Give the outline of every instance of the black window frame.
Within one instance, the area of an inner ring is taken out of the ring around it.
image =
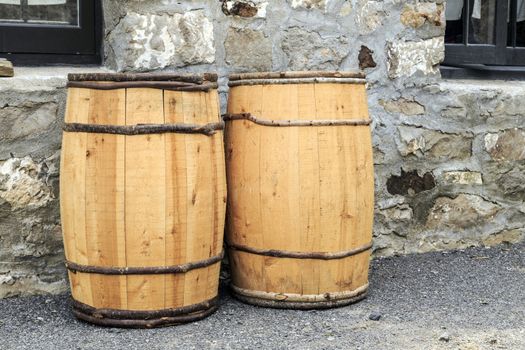
[[[516,39],[516,32],[517,0],[510,0],[511,7],[509,24],[511,22],[512,32],[511,42],[514,46],[507,46],[508,36],[508,24],[507,20],[509,8],[509,0],[496,0],[495,37],[495,44],[476,44],[468,43],[469,31],[469,20],[472,10],[472,4],[474,0],[463,0],[464,4],[463,8],[469,11],[463,10],[462,16],[463,34],[463,43],[459,44],[453,43],[445,43],[445,59],[442,65],[453,66],[486,65],[503,66],[525,66],[525,47],[515,47]],[[470,68],[476,68],[475,66]]]
[[[0,22],[0,57],[6,58],[19,65],[34,65],[77,64],[81,65],[92,64],[101,64],[102,58],[101,44],[102,40],[102,0],[79,0],[78,26],[42,24],[34,23],[14,23]]]

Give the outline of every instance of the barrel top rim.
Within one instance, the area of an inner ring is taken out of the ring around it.
[[[239,73],[229,74],[229,81],[253,80],[264,79],[283,79],[306,78],[348,78],[365,79],[366,77],[365,72],[355,71],[282,71],[280,72],[261,72]]]
[[[169,72],[167,73],[72,73],[68,74],[68,81],[75,81],[79,82],[83,81],[116,82],[129,82],[152,81],[174,81],[172,82],[181,81],[185,81],[216,82],[218,79],[218,75],[214,73],[177,73]]]

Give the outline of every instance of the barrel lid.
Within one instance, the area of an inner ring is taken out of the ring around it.
[[[365,75],[363,72],[349,71],[289,71],[287,72],[263,72],[241,73],[237,73],[229,75],[229,85],[230,87],[242,85],[255,85],[278,84],[295,84],[332,82],[345,83],[365,83]]]
[[[180,73],[72,73],[68,75],[68,81],[96,81],[100,82],[104,81],[111,82],[128,82],[151,81],[173,81],[186,82],[201,83],[206,81],[209,82],[217,82],[217,74],[211,73],[202,73],[198,74]]]

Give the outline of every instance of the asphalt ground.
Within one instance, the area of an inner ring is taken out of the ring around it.
[[[221,287],[221,305],[219,311],[202,321],[175,327],[135,330],[97,327],[77,320],[71,315],[68,295],[26,297],[0,300],[0,350],[23,349],[226,349],[458,349],[466,350],[489,349],[512,349],[525,350],[525,243],[491,248],[473,248],[461,251],[432,253],[377,259],[372,262],[370,274],[370,292],[368,298],[356,304],[342,308],[319,311],[302,311],[267,309],[242,304],[231,297],[226,286]]]

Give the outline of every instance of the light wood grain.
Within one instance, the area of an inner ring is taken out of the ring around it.
[[[159,134],[151,135],[139,135],[126,138],[125,153],[126,174],[125,179],[125,200],[126,214],[125,218],[127,262],[130,266],[165,266],[165,211],[166,207],[165,192],[166,165],[165,158],[165,145],[163,136]],[[126,110],[126,124],[131,125],[143,123],[164,124],[163,106],[163,91],[156,89],[127,89]],[[135,310],[151,310],[164,308],[165,277],[161,275],[149,276],[127,276],[128,300],[128,308]]]
[[[301,211],[301,215],[299,221],[301,238],[301,242],[299,251],[317,251],[321,243],[321,220],[319,176],[320,176],[317,128],[299,128],[299,137],[298,141],[299,149],[299,178],[298,182],[300,186],[299,193],[299,199],[297,205]],[[302,294],[319,294],[322,262],[312,259],[310,260],[301,262],[301,268]],[[313,112],[316,110],[315,91],[314,85],[306,85],[298,90],[298,100],[303,102],[298,105],[298,114],[292,117],[297,119],[312,114],[317,118]]]
[[[186,252],[187,242],[186,238],[187,234],[187,187],[186,164],[187,155],[186,150],[185,135],[177,134],[167,134],[165,152],[167,170],[166,183],[166,264],[173,265],[180,264],[188,261]],[[166,275],[165,295],[166,305],[172,305],[178,307],[185,305],[184,297],[185,281],[186,277],[185,274]],[[183,108],[183,92],[169,91],[165,91],[164,100],[165,123],[180,123],[184,122]]]
[[[126,266],[125,246],[124,183],[125,170],[124,165],[124,148],[125,136],[119,135],[97,134],[86,134],[87,141],[86,150],[86,178],[85,182],[86,194],[86,231],[89,236],[87,243],[89,265],[100,266]],[[105,92],[92,89],[88,123],[125,125],[126,94],[124,89]],[[90,274],[93,298],[93,306],[102,308],[115,307],[125,309],[127,304],[126,276],[108,276],[97,274]]]
[[[211,256],[220,254],[223,250],[223,241],[225,222],[225,211],[227,198],[224,147],[223,133],[219,133],[210,137],[210,155],[211,157],[209,165],[211,174],[211,192],[212,196],[211,215],[212,227],[210,231],[210,237],[208,241],[210,242],[209,255]],[[218,94],[205,94],[205,100],[207,115],[208,117],[207,122],[216,122],[220,120],[220,103]],[[207,289],[206,299],[210,299],[217,295],[217,291],[219,286],[219,281],[216,276],[220,274],[220,264],[216,264],[208,268]]]
[[[186,254],[188,259],[194,261],[209,257],[210,251],[209,235],[212,231],[212,217],[209,210],[212,206],[210,161],[210,139],[203,137],[196,138],[185,135],[186,141],[186,149],[187,153],[186,164],[187,194],[186,192],[187,222],[186,230],[187,248]],[[208,273],[208,269],[201,269],[188,272],[186,276],[184,294],[184,299],[190,303],[205,300]],[[185,94],[182,103],[184,122],[207,123],[206,107],[203,103],[203,97],[201,93]]]
[[[227,218],[229,241],[256,247],[264,247],[263,232],[261,189],[261,128],[250,122],[245,120],[235,122],[241,124],[240,129],[236,130],[231,128],[225,130],[226,134],[225,141],[226,147],[228,194],[228,213]],[[255,288],[259,290],[266,290],[265,273],[265,258],[236,251],[230,251],[230,258],[232,277],[241,288]],[[263,86],[255,86],[248,88],[241,86],[231,90],[228,102],[228,111],[236,109],[241,113],[251,111],[255,114],[262,113],[264,103],[263,98]],[[250,88],[253,93],[261,98],[257,99],[252,98],[245,92]]]
[[[84,264],[89,264],[87,245],[88,239],[86,229],[86,191],[85,187],[86,179],[86,158],[87,136],[70,133],[64,133],[62,144],[60,190],[61,198],[61,209],[62,227],[65,246],[66,258]],[[91,101],[90,92],[82,89],[70,89],[69,93],[65,118],[65,122],[87,123]],[[72,296],[83,303],[93,303],[90,276],[83,274],[75,274],[69,273]]]

